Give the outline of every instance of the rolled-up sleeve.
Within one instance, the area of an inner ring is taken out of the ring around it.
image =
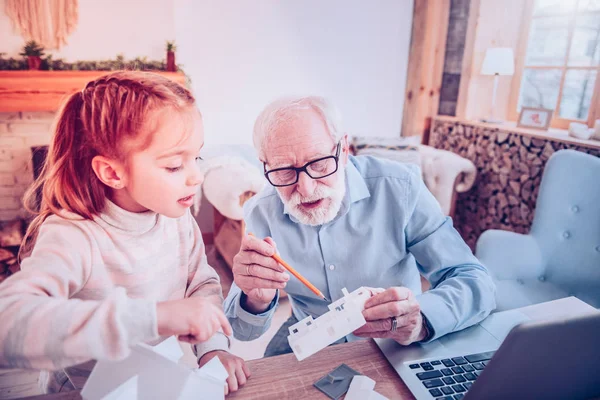
[[[259,314],[253,314],[244,309],[241,305],[244,295],[240,288],[233,284],[225,303],[225,313],[232,327],[235,339],[244,341],[248,341],[256,339],[266,332],[270,328],[271,321],[279,301],[279,290],[267,310]]]

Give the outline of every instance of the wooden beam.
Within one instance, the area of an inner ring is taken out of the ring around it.
[[[401,136],[423,136],[427,134],[431,123],[431,118],[437,114],[443,69],[446,38],[450,6],[450,0],[415,0],[414,6],[405,98],[403,113]]]
[[[33,111],[57,111],[62,103],[70,94],[82,89],[90,81],[107,74],[112,71],[0,71],[0,112]],[[185,84],[185,77],[182,73],[151,71],[169,78],[181,84]]]
[[[456,116],[463,120],[466,116],[466,109],[468,96],[469,86],[473,72],[473,57],[478,20],[479,20],[480,6],[480,0],[471,0],[469,9],[468,26],[465,41],[465,45],[462,62],[461,75],[456,110]]]
[[[529,37],[529,33],[531,25],[534,6],[534,0],[526,0],[526,3],[523,9],[521,26],[519,37],[519,44],[516,50],[515,57],[516,62],[515,69],[515,73],[512,78],[507,115],[507,119],[510,121],[518,121],[519,113],[517,109],[520,92],[520,88],[523,74],[524,74],[526,53]]]
[[[596,75],[595,86],[588,113],[588,127],[595,127],[595,121],[600,118],[600,68]]]

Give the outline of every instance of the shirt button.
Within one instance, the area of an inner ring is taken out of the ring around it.
[[[575,213],[579,212],[579,207],[576,205],[574,205],[571,209],[573,213]]]
[[[569,231],[565,231],[563,234],[563,237],[566,239],[570,238],[571,235]]]
[[[544,282],[546,279],[547,278],[543,275],[540,275],[542,276],[538,276],[540,277],[538,278],[540,282]]]
[[[335,271],[335,267],[332,263],[330,266],[329,264],[329,270],[333,271],[334,269]]]
[[[600,252],[600,245],[599,245],[595,247],[595,250],[598,252]]]

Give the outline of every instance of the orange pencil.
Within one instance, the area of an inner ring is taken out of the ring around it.
[[[275,260],[285,268],[289,272],[293,275],[299,280],[314,293],[325,301],[330,302],[330,300],[326,298],[318,288],[317,288],[292,267],[287,263],[279,256],[279,255],[275,254],[271,257]],[[251,232],[249,235],[254,236]]]

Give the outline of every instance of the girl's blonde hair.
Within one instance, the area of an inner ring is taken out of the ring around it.
[[[173,81],[160,75],[146,72],[133,72],[121,71],[108,74],[88,83],[82,91],[72,94],[64,104],[59,112],[53,128],[53,135],[41,174],[24,195],[24,207],[30,212],[37,214],[28,228],[19,253],[19,260],[31,252],[40,227],[48,216],[65,210],[90,220],[102,211],[105,205],[107,188],[96,176],[92,168],[92,158],[98,155],[125,161],[131,143],[137,143],[140,149],[150,145],[153,117],[157,111],[169,108],[178,111],[194,105],[195,100],[190,91]],[[41,200],[38,205],[38,194],[41,190]]]

